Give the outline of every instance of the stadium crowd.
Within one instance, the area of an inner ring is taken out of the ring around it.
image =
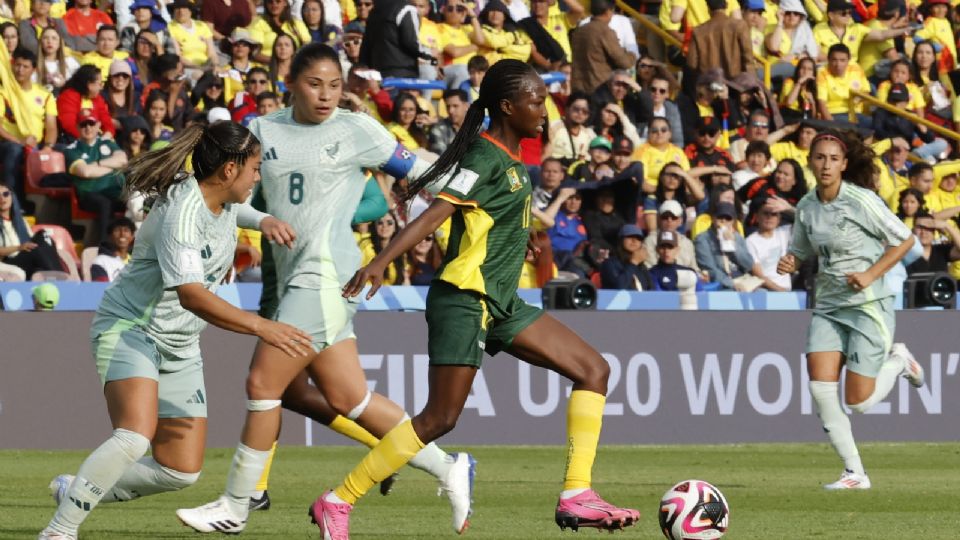
[[[552,76],[543,137],[524,141],[520,155],[536,185],[531,203],[539,255],[529,255],[519,286],[537,288],[562,272],[586,278],[607,289],[676,290],[678,271],[693,270],[704,290],[781,291],[804,287],[812,267],[794,276],[776,275],[777,260],[787,252],[796,204],[815,184],[806,160],[817,130],[836,125],[860,131],[877,154],[876,194],[915,232],[923,251],[906,272],[947,271],[960,278],[960,159],[959,144],[929,126],[960,127],[957,1],[943,0],[778,0],[628,0],[626,14],[610,0],[434,0],[135,0],[0,0],[0,159],[3,181],[0,185],[0,280],[25,280],[38,272],[61,271],[110,282],[130,257],[133,234],[144,216],[145,200],[123,193],[123,169],[131,158],[164,146],[190,124],[230,120],[243,124],[290,104],[285,79],[298,46],[319,40],[340,52],[345,75],[342,108],[374,116],[413,152],[440,154],[453,140],[488,68],[502,58],[519,59]],[[430,203],[425,192],[408,208],[394,202],[407,183],[372,170],[367,177],[388,211],[375,222],[355,225],[364,265],[380,252],[403,225]],[[449,222],[388,268],[385,284],[427,285],[442,262]],[[235,279],[257,281],[262,254],[258,232],[239,230]],[[645,27],[634,14],[682,43],[676,47]],[[65,227],[77,241],[55,242],[52,224]],[[854,97],[852,91],[870,94],[891,106],[888,110]],[[442,82],[443,90],[426,85],[396,79]],[[923,124],[901,115],[900,110],[927,119]]]

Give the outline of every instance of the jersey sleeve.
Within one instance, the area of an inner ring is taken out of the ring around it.
[[[189,198],[173,206],[164,218],[157,247],[157,255],[164,289],[171,289],[189,283],[204,283],[204,272],[201,252],[204,246],[200,245],[202,240],[198,218],[202,203],[202,198]]]
[[[814,249],[807,235],[807,231],[804,222],[802,209],[797,207],[797,218],[793,228],[791,241],[788,249],[788,253],[792,254],[801,262],[808,260],[814,253]]]
[[[496,165],[491,162],[490,156],[486,156],[481,152],[477,152],[476,147],[467,153],[456,168],[450,180],[437,196],[455,205],[475,208],[483,206],[487,198],[488,187],[494,183]]]
[[[416,157],[397,143],[396,139],[389,131],[370,116],[361,114],[353,114],[354,137],[357,165],[364,168],[379,169],[386,168],[394,171],[383,170],[394,177],[401,172],[398,167],[391,167],[391,161],[396,153],[398,160],[408,160],[412,164]],[[399,178],[405,177],[408,167]]]
[[[890,246],[898,246],[913,234],[910,230],[882,201],[879,197],[871,192],[867,192],[857,198],[861,201],[861,224],[870,234]]]

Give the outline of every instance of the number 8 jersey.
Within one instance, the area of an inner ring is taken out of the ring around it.
[[[251,121],[249,129],[262,143],[261,181],[258,187],[266,203],[267,212],[291,225],[297,234],[294,249],[274,248],[272,253],[276,262],[279,293],[292,286],[311,289],[338,288],[347,282],[360,265],[361,255],[351,228],[351,221],[364,191],[366,179],[363,168],[380,169],[399,178],[406,176],[416,158],[403,148],[389,132],[369,116],[337,109],[321,124],[302,124],[294,121],[292,107]]]

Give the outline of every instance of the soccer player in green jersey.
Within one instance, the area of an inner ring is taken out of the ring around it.
[[[206,401],[198,336],[208,323],[240,333],[252,334],[280,349],[286,357],[299,357],[309,350],[311,336],[290,325],[266,319],[239,309],[216,296],[215,291],[232,264],[236,243],[236,227],[257,228],[276,243],[289,246],[296,236],[288,225],[245,204],[260,176],[260,143],[245,127],[224,121],[208,127],[192,126],[164,150],[147,153],[132,162],[126,176],[131,190],[160,197],[138,233],[132,261],[105,293],[94,318],[90,337],[113,429],[112,436],[88,456],[75,476],[59,475],[49,486],[59,506],[48,526],[38,535],[40,540],[75,540],[81,523],[99,502],[116,502],[186,487],[196,482],[202,465],[206,432]],[[180,172],[186,159],[192,152],[193,177]],[[152,456],[143,456],[152,446]]]
[[[864,413],[887,396],[902,374],[915,388],[923,385],[923,370],[902,344],[893,344],[894,326],[893,293],[882,284],[882,276],[902,259],[915,241],[911,232],[887,207],[872,188],[875,176],[874,153],[854,134],[828,130],[817,135],[811,145],[809,164],[818,185],[798,203],[790,250],[778,263],[778,273],[793,273],[808,257],[817,256],[819,264],[815,294],[815,306],[807,337],[807,367],[810,381],[809,388],[825,431],[833,446],[844,462],[844,470],[839,480],[824,486],[828,490],[869,489],[872,485],[864,470],[847,415],[843,411],[838,392],[841,371],[846,367],[845,396],[847,405],[855,412]]]
[[[210,504],[176,511],[180,521],[200,532],[240,533],[245,527],[251,499],[279,434],[283,396],[294,381],[303,381],[301,374],[306,368],[323,397],[336,413],[360,425],[375,437],[381,437],[406,419],[403,409],[383,396],[369,391],[360,363],[352,321],[357,304],[342,297],[340,290],[360,265],[360,253],[350,225],[367,184],[364,169],[379,169],[397,178],[415,178],[429,167],[397,143],[393,135],[370,116],[338,109],[344,82],[337,52],[328,46],[314,42],[301,48],[294,57],[288,77],[292,106],[252,121],[249,129],[264,142],[262,171],[263,179],[258,188],[270,213],[289,222],[298,235],[292,250],[271,250],[276,270],[279,303],[273,318],[304,329],[311,335],[311,352],[291,359],[272,344],[261,340],[256,347],[247,380],[247,417],[222,496]],[[452,506],[454,530],[462,530],[470,512],[473,460],[466,452],[450,455],[431,443],[409,463],[435,476]]]
[[[568,458],[564,486],[556,511],[556,523],[562,528],[596,527],[610,529],[631,525],[640,518],[636,510],[619,508],[602,500],[591,488],[591,471],[599,439],[609,368],[602,356],[562,323],[519,299],[517,287],[528,244],[531,218],[531,183],[519,155],[520,139],[540,136],[546,115],[547,89],[538,74],[526,63],[503,59],[486,72],[478,99],[472,104],[454,141],[426,174],[412,184],[407,197],[451,170],[455,173],[428,209],[406,227],[371,263],[357,272],[343,291],[344,297],[354,297],[370,282],[369,299],[381,285],[386,265],[436,230],[445,219],[453,218],[448,251],[428,294],[426,312],[429,331],[429,398],[422,413],[391,430],[336,489],[323,494],[315,503],[311,512],[327,539],[348,539],[349,516],[355,502],[379,481],[391,475],[427,444],[453,429],[469,393],[484,352],[492,355],[504,350],[529,363],[556,371],[574,382],[567,417]],[[489,113],[490,129],[481,133],[484,116]]]

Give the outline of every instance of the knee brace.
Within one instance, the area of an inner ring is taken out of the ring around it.
[[[257,412],[261,412],[268,411],[281,406],[281,400],[247,400],[246,404],[248,411]]]
[[[355,421],[365,410],[371,401],[372,395],[369,389],[360,403],[346,414],[347,418]]]

